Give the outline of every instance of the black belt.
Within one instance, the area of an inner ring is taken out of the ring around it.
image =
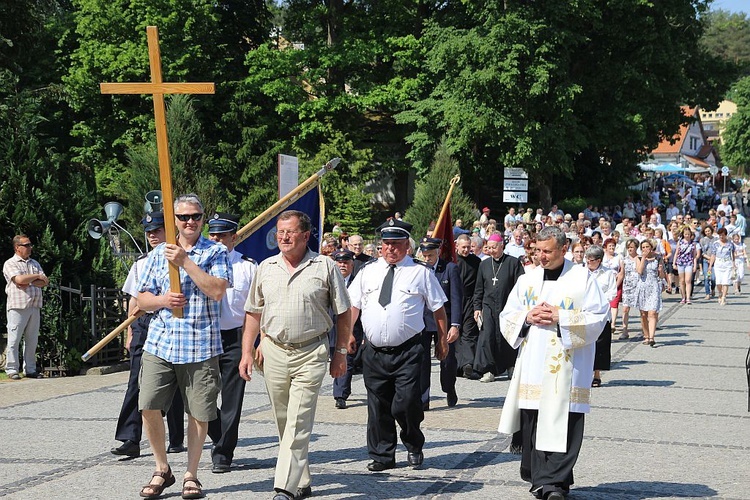
[[[389,354],[400,353],[406,350],[419,343],[420,341],[421,334],[416,334],[408,340],[397,346],[386,346],[378,347],[370,343],[369,345],[377,352]]]

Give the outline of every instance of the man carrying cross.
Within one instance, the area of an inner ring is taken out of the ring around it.
[[[167,460],[165,445],[165,432],[162,412],[167,410],[176,390],[180,390],[188,416],[187,449],[188,463],[183,483],[182,498],[202,498],[202,486],[197,477],[197,471],[209,423],[217,417],[217,399],[219,392],[219,356],[223,351],[219,319],[220,315],[220,303],[228,287],[232,285],[232,269],[225,246],[210,241],[201,235],[204,216],[203,204],[195,194],[178,197],[174,204],[175,221],[178,231],[177,244],[162,243],[150,253],[138,287],[138,308],[155,312],[150,324],[142,358],[139,404],[145,428],[156,462],[156,470],[149,484],[140,491],[143,498],[157,498],[176,481]],[[183,293],[170,292],[170,281],[167,270],[169,263],[178,267]],[[182,308],[181,318],[173,314],[174,308]]]

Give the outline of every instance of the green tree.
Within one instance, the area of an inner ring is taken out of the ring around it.
[[[437,138],[445,135],[449,151],[459,160],[466,184],[480,201],[502,167],[521,167],[529,170],[531,183],[544,205],[574,189],[586,194],[600,192],[605,184],[626,182],[643,152],[656,146],[663,135],[671,135],[680,123],[679,103],[717,103],[734,77],[733,69],[698,47],[707,1],[671,0],[656,3],[627,0],[622,2],[564,1],[527,2],[507,0],[466,5],[471,21],[464,26],[429,22],[419,43],[426,49],[420,97],[396,118],[414,130],[405,139],[413,146],[409,158],[418,166],[429,163]]]
[[[733,13],[723,10],[718,10],[708,13],[706,30],[701,39],[702,46],[712,54],[735,63],[743,69],[743,73],[747,74],[750,69],[750,20],[745,13]]]
[[[217,95],[205,96],[196,102],[197,115],[211,144],[218,142],[216,123],[229,104],[231,86],[226,84],[243,77],[243,54],[260,43],[267,32],[269,15],[263,0],[73,0],[74,29],[65,35],[73,41],[75,48],[70,55],[69,71],[64,80],[72,106],[79,115],[74,128],[74,136],[81,142],[75,149],[74,161],[94,167],[101,196],[117,197],[125,166],[125,151],[130,144],[148,142],[152,136],[153,111],[150,101],[138,95],[116,96],[101,96],[98,83],[108,81],[146,81],[150,80],[145,27],[152,24],[159,28],[164,81],[208,81],[217,83]],[[240,172],[233,170],[221,174],[238,177]]]
[[[728,121],[723,135],[722,156],[725,163],[736,168],[739,175],[743,175],[750,171],[750,77],[745,77],[737,82],[732,90],[733,99],[737,107],[737,112]]]
[[[438,147],[434,156],[432,167],[422,180],[417,183],[413,202],[404,215],[404,219],[413,225],[412,235],[417,242],[426,233],[431,222],[435,222],[439,216],[452,179],[459,173],[459,166],[457,161],[451,157],[446,144],[442,142]],[[454,187],[451,199],[451,213],[453,221],[449,221],[452,227],[456,219],[471,221],[475,218],[473,211],[475,207],[472,201],[464,192],[460,183]]]
[[[228,211],[232,208],[225,205],[223,189],[212,169],[210,160],[193,103],[193,98],[186,95],[175,95],[168,98],[167,113],[167,123],[174,196],[192,192],[199,195],[206,211]],[[146,144],[132,145],[127,152],[128,164],[125,176],[129,180],[121,185],[121,195],[126,202],[127,219],[134,228],[142,218],[146,192],[159,189],[159,171],[158,158],[155,139]]]

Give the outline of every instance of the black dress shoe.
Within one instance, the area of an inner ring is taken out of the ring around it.
[[[230,472],[231,468],[230,464],[221,463],[217,462],[212,464],[212,473],[214,473],[218,474]]]
[[[343,398],[336,398],[335,401],[335,408],[338,409],[346,409],[347,407],[347,403],[345,399]]]
[[[367,465],[367,469],[372,472],[380,472],[386,470],[391,469],[395,467],[395,462],[386,462],[372,461]]]
[[[455,407],[458,401],[458,397],[455,391],[452,392],[447,394],[447,403],[448,407]]]
[[[26,373],[24,377],[34,379],[41,378],[41,374],[40,376],[37,372],[33,372],[29,373]]]
[[[126,440],[119,447],[113,448],[110,450],[112,454],[120,456],[127,456],[133,458],[140,457],[140,444],[130,440]]]
[[[473,377],[473,369],[472,365],[468,364],[465,364],[462,370],[464,379],[465,378],[470,379]]]
[[[167,453],[180,453],[186,451],[186,450],[185,446],[181,444],[175,445],[170,444],[168,448],[167,449]]]
[[[545,500],[564,500],[565,498],[563,494],[560,492],[554,491],[545,495]]]
[[[409,452],[407,456],[407,460],[409,464],[413,467],[417,467],[423,464],[424,457],[422,452],[414,452],[416,453]]]
[[[302,488],[298,488],[295,496],[295,500],[299,500],[312,496],[312,493],[311,486],[309,486]]]

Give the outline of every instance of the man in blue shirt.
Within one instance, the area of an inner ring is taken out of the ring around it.
[[[151,252],[139,284],[138,307],[144,310],[155,311],[143,350],[139,404],[145,428],[156,462],[156,470],[149,484],[140,491],[143,498],[155,498],[161,495],[165,488],[174,484],[175,479],[167,460],[162,412],[167,409],[176,390],[181,391],[188,416],[188,463],[183,482],[182,498],[199,498],[203,496],[202,486],[197,477],[197,471],[208,428],[208,422],[216,418],[219,383],[219,355],[223,353],[219,321],[221,301],[227,288],[232,285],[232,269],[229,263],[226,247],[212,242],[200,234],[204,219],[203,205],[197,195],[189,194],[176,198],[174,209],[178,236],[176,244],[162,243]],[[170,263],[179,268],[182,293],[170,292],[168,267]],[[182,307],[182,318],[175,317],[171,311]]]

